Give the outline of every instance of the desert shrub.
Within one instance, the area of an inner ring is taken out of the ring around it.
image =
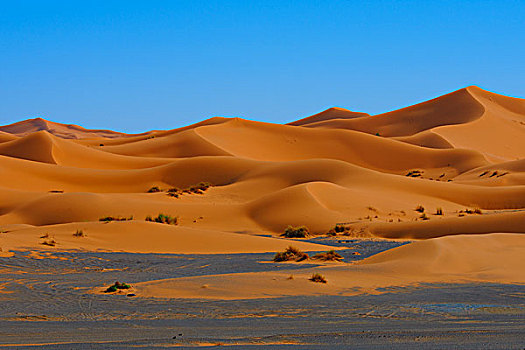
[[[75,237],[84,237],[87,235],[82,231],[84,230],[76,230],[76,232],[72,235]]]
[[[147,221],[159,223],[174,225],[177,225],[178,223],[178,219],[177,217],[173,217],[169,215],[167,215],[160,213],[162,214],[158,214],[156,218],[155,216],[154,218],[148,215],[145,219]]]
[[[99,221],[105,222],[118,221],[126,221],[133,220],[133,216],[127,217],[122,217],[118,216],[116,217],[110,216],[105,217],[99,218]]]
[[[438,207],[436,210],[435,216],[436,215],[443,215],[443,211],[441,207]]]
[[[337,233],[334,229],[330,229],[327,233],[327,236],[336,236],[337,234]]]
[[[121,283],[117,281],[113,285],[109,287],[103,292],[108,293],[116,292],[117,290],[126,289],[130,289],[131,287],[131,286],[125,283]]]
[[[292,246],[289,246],[284,252],[280,252],[276,253],[273,259],[274,262],[293,261],[298,261],[296,262],[302,261],[308,259],[308,254],[307,254]]]
[[[187,190],[188,191],[192,193],[199,194],[201,194],[208,189],[211,185],[210,183],[206,182],[200,182],[200,183],[189,187]]]
[[[425,209],[422,205],[418,205],[415,209],[415,211],[422,213],[426,210]]]
[[[333,250],[332,250],[325,252],[316,254],[311,258],[314,259],[324,261],[340,261],[344,259],[342,256]]]
[[[54,247],[56,245],[56,241],[53,239],[48,239],[50,240],[45,240],[42,242],[40,243],[43,245],[50,246]]]
[[[480,208],[476,208],[474,209],[466,209],[464,212],[468,214],[482,214],[482,212]],[[462,212],[461,210],[460,213]]]
[[[324,276],[320,275],[322,274],[315,273],[308,279],[311,281],[317,283],[327,283],[327,281]]]
[[[429,220],[429,217],[424,213],[422,213],[420,217],[422,220]]]
[[[282,235],[283,236],[287,238],[302,238],[306,237],[310,234],[308,228],[305,226],[294,227],[292,226],[288,226]]]
[[[161,192],[161,189],[159,187],[155,186],[151,187],[147,192],[148,193],[154,193]]]

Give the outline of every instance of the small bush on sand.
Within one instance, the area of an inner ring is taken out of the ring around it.
[[[147,192],[148,193],[154,193],[161,192],[161,189],[159,187],[155,186],[151,187]]]
[[[476,208],[474,209],[466,209],[464,212],[468,214],[482,214],[482,212],[480,208]]]
[[[443,215],[443,211],[441,207],[438,207],[436,210],[435,216],[436,215]]]
[[[308,254],[307,254],[292,246],[289,246],[284,252],[280,252],[276,253],[273,259],[274,262],[293,261],[298,261],[296,262],[302,261],[308,259]]]
[[[283,236],[287,238],[304,238],[308,236],[310,234],[308,228],[305,226],[296,227],[288,226],[282,235]]]
[[[151,222],[161,223],[165,224],[176,225],[178,224],[178,219],[177,217],[173,217],[169,215],[162,214],[158,214],[158,216],[153,218],[151,216],[147,216],[145,220]]]
[[[201,194],[208,189],[211,185],[210,183],[206,182],[200,182],[199,184],[191,186],[186,190],[190,192],[190,193]]]
[[[43,245],[50,246],[54,247],[56,245],[56,241],[53,239],[48,239],[50,240],[45,240],[42,242],[40,243]]]
[[[98,220],[103,222],[120,221],[126,221],[133,220],[133,216],[127,217],[122,217],[118,216],[116,217],[110,216],[106,216],[108,217],[103,217]]]
[[[423,220],[429,220],[429,217],[424,213],[422,214],[421,214],[420,218]]]
[[[327,281],[324,276],[320,275],[322,274],[314,273],[309,280],[316,283],[327,283]]]
[[[84,230],[76,230],[76,232],[72,235],[75,237],[86,237],[86,234],[82,231]]]
[[[107,288],[104,292],[106,293],[110,293],[115,292],[122,289],[130,289],[131,287],[131,286],[125,283],[121,283],[117,281],[111,286]]]
[[[324,261],[340,261],[344,259],[341,255],[332,250],[325,252],[316,254],[311,258],[314,259]]]
[[[415,211],[422,213],[425,211],[424,207],[422,205],[418,205],[415,209]]]

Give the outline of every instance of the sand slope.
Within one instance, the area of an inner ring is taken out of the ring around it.
[[[263,273],[244,273],[193,277],[152,281],[135,284],[136,294],[146,297],[177,298],[229,299],[244,299],[304,295],[354,295],[362,293],[383,293],[378,288],[409,287],[424,283],[470,283],[474,282],[525,283],[525,262],[522,257],[525,246],[525,235],[512,234],[480,235],[444,237],[418,242],[400,247],[378,254],[353,265],[343,264],[323,266],[304,270],[293,270]],[[309,282],[308,278],[314,273],[321,273],[327,280],[327,284]],[[234,285],[239,287],[230,288]]]
[[[217,234],[278,235],[289,225],[305,225],[315,234],[324,234],[338,223],[347,223],[347,235],[359,237],[408,238],[425,239],[447,235],[505,232],[523,232],[525,203],[525,100],[506,97],[471,86],[420,104],[375,116],[334,108],[286,125],[217,117],[181,128],[130,135],[104,130],[88,130],[78,126],[54,123],[38,118],[0,127],[0,230],[10,230],[9,236],[25,237],[26,225],[43,228],[53,225],[93,222],[104,216],[134,216],[135,220],[125,223],[131,232],[143,230],[145,216],[163,213],[179,217],[180,232],[213,232]],[[213,186],[202,194],[186,193],[177,198],[169,197],[165,191],[171,188],[185,189],[201,182],[208,182]],[[17,246],[41,247],[36,239],[18,241]],[[197,246],[198,236],[187,233],[187,240]],[[463,213],[481,207],[482,215]],[[140,246],[141,236],[136,234],[132,246]],[[146,193],[154,185],[165,192]],[[7,245],[4,234],[0,234],[0,248]],[[102,230],[110,243],[112,232]],[[414,211],[417,206],[424,206],[424,212]],[[152,231],[163,230],[158,226],[151,226]],[[86,245],[83,249],[95,249],[95,245]],[[444,215],[434,215],[439,208]]]

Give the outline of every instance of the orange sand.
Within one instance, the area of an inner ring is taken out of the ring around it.
[[[525,232],[525,100],[503,96],[472,86],[413,106],[375,116],[336,108],[284,125],[216,117],[183,128],[132,135],[106,130],[89,130],[78,126],[55,123],[38,118],[0,127],[0,254],[9,255],[9,249],[72,249],[144,252],[207,253],[263,252],[280,250],[291,242],[277,237],[289,225],[305,225],[315,234],[325,234],[337,223],[348,223],[350,236],[367,237],[427,239],[443,236]],[[213,185],[202,194],[184,194],[179,198],[169,197],[166,192],[146,193],[153,185],[165,190],[175,187],[182,189],[204,181]],[[144,222],[145,216],[166,213],[180,219],[177,227]],[[413,250],[446,249],[434,242],[453,242],[453,236],[398,249],[412,255]],[[134,216],[134,221],[101,224],[98,219],[106,216]],[[39,237],[47,233],[57,242],[55,246],[44,246]],[[294,242],[302,250],[324,250],[318,245]],[[460,212],[480,207],[482,214],[467,214]],[[336,284],[313,286],[307,283],[308,288],[335,288]],[[77,229],[85,230],[87,237],[73,237]],[[501,254],[493,260],[505,262],[508,256]],[[414,210],[419,204],[425,208],[424,215]],[[522,237],[511,235],[518,246]],[[445,215],[434,215],[439,207]],[[484,238],[476,236],[474,243]]]

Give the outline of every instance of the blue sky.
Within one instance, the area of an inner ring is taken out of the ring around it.
[[[239,116],[248,119],[281,123],[301,118],[333,106],[375,114],[410,105],[470,85],[513,96],[525,97],[525,1],[225,1],[94,1],[0,1],[0,125],[38,116],[60,122],[79,124],[91,128],[107,128],[129,132],[175,128],[215,116]]]

